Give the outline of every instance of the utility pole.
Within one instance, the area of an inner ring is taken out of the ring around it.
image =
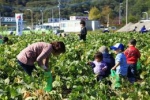
[[[43,24],[43,10],[40,10],[42,16],[41,21],[42,19],[42,26]]]
[[[53,7],[52,10],[52,29],[54,29],[53,26],[54,28],[53,16]]]
[[[122,3],[120,3],[119,6],[119,26],[121,23],[121,15],[122,9],[121,11],[122,5]]]
[[[2,17],[1,16],[1,11],[0,14],[0,28],[1,26],[1,21]]]
[[[111,14],[108,14],[107,18],[108,16],[107,21],[107,27],[109,27],[109,21],[110,23],[109,19],[110,15]]]
[[[59,12],[59,28],[60,26],[60,18],[61,20],[60,16],[61,18],[60,13],[60,7],[61,3],[60,0],[58,0],[58,4]]]
[[[29,12],[30,10],[31,16],[31,28],[33,31],[33,11],[31,9],[27,9]]]
[[[128,23],[128,0],[126,0],[126,26]]]

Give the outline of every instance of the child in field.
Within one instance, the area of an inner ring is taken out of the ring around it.
[[[111,46],[111,49],[115,51],[116,56],[115,61],[115,65],[112,69],[112,70],[116,70],[116,74],[118,75],[119,79],[123,78],[121,77],[125,78],[127,76],[127,72],[128,68],[127,66],[126,57],[123,52],[124,51],[124,47],[123,44],[119,43],[118,43],[113,46]],[[120,82],[121,80],[119,80],[119,84]]]
[[[136,45],[136,40],[135,39],[131,39],[129,42],[128,46],[129,46],[125,51],[124,53],[127,59],[128,69],[128,78],[131,83],[134,83],[136,79],[137,69],[136,71],[136,67],[139,57],[140,59],[140,54],[139,50],[135,47]]]
[[[81,26],[81,30],[79,36],[80,40],[82,40],[86,41],[87,30],[85,26],[86,24],[84,20],[81,20],[80,24]]]
[[[97,80],[100,81],[105,77],[105,71],[107,70],[107,66],[106,65],[103,61],[103,54],[101,52],[97,52],[99,53],[96,53],[94,57],[96,59],[93,61],[88,63],[92,68],[94,72],[97,76]]]
[[[40,42],[34,43],[30,45],[26,48],[21,51],[17,56],[17,59],[19,64],[27,73],[27,74],[31,76],[33,69],[37,69],[36,68],[34,64],[36,62],[37,62],[39,66],[44,67],[42,68],[46,71],[49,71],[49,64],[48,66],[49,59],[52,54],[55,56],[56,56],[62,53],[65,53],[65,44],[62,42],[59,41],[50,43]]]

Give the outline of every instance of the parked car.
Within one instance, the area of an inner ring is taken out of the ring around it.
[[[105,27],[103,31],[103,33],[110,32],[108,27]]]
[[[112,26],[111,25],[110,30],[114,30],[113,31],[117,29],[116,26]]]

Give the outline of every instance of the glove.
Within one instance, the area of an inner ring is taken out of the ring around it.
[[[44,65],[41,67],[45,70],[49,69]]]

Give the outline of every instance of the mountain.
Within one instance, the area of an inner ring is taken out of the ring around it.
[[[29,24],[30,22],[31,16],[31,12],[25,9],[31,9],[33,12],[33,14],[34,24],[40,23],[39,22],[42,16],[41,11],[42,9],[44,16],[44,22],[47,22],[47,19],[51,17],[52,15],[52,8],[54,12],[54,17],[58,17],[59,12],[58,7],[58,0],[0,0],[0,10],[1,16],[4,16],[11,17],[15,15],[15,13],[24,13],[24,20],[26,20]],[[90,11],[90,10],[93,6],[97,7],[101,12],[104,7],[105,6],[109,6],[112,12],[111,17],[111,19],[116,19],[119,15],[119,7],[121,2],[121,12],[122,20],[124,23],[125,15],[126,0],[60,0],[61,6],[60,4],[61,13],[61,17],[69,18],[69,16],[74,15],[86,16],[88,14],[83,11]],[[143,16],[144,18],[146,14],[142,13],[143,12],[148,12],[150,15],[150,9],[149,4],[150,6],[150,0],[128,0],[129,2],[129,20],[133,21],[141,19]]]

